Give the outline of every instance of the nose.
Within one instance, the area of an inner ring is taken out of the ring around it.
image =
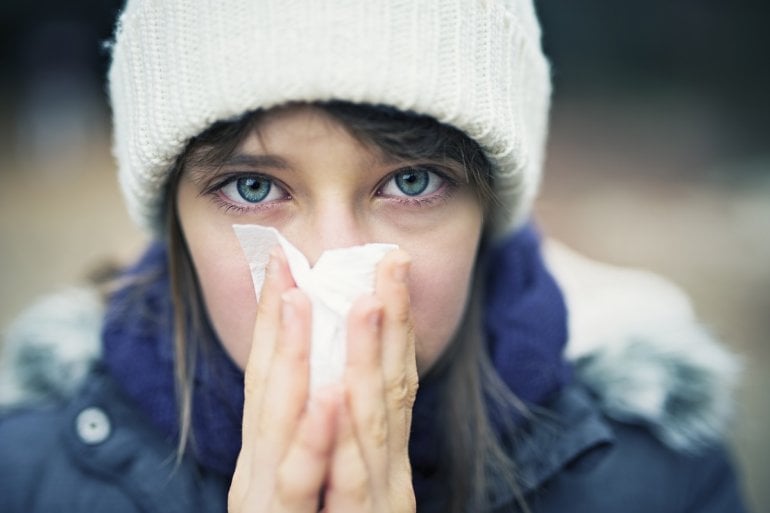
[[[295,240],[292,241],[306,257],[311,266],[314,266],[321,255],[325,250],[344,248],[363,244],[370,242],[366,228],[354,208],[340,203],[330,202],[316,208],[303,220],[297,230]]]

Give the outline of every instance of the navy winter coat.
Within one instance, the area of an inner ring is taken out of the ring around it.
[[[174,446],[163,439],[129,403],[106,374],[97,370],[90,375],[81,391],[72,400],[8,413],[0,419],[0,509],[3,513],[82,512],[139,513],[226,512],[227,478],[206,472],[187,459],[176,466]],[[610,420],[600,413],[589,394],[579,387],[569,387],[549,407],[554,417],[547,429],[535,429],[522,436],[517,445],[517,460],[527,503],[533,513],[567,512],[682,513],[741,513],[744,509],[729,460],[720,446],[696,456],[671,450],[642,427]],[[501,490],[497,512],[519,511],[511,490]]]

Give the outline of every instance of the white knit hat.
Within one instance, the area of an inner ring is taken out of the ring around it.
[[[159,229],[166,183],[175,160],[190,139],[214,123],[259,108],[268,108],[292,101],[344,100],[357,103],[382,104],[430,116],[459,129],[479,143],[495,169],[495,189],[503,201],[493,220],[497,234],[513,229],[527,218],[539,183],[545,142],[550,91],[549,67],[540,47],[540,29],[530,0],[129,0],[116,29],[109,80],[114,127],[114,153],[118,161],[120,181],[132,218],[145,229]]]

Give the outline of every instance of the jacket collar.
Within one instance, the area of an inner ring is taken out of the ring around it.
[[[491,484],[493,510],[514,502],[517,493],[524,497],[543,486],[546,482],[582,455],[599,448],[612,445],[616,441],[611,427],[586,390],[578,385],[567,385],[545,408],[532,411],[524,428],[516,431],[510,450],[516,465],[516,478],[518,482],[518,489],[512,489],[509,483],[498,477]]]
[[[189,456],[177,461],[175,444],[160,437],[158,432],[124,395],[99,364],[89,374],[80,391],[67,406],[62,434],[63,442],[70,455],[80,467],[111,482],[117,482],[141,511],[164,513],[199,511],[224,511],[229,481],[196,465]]]

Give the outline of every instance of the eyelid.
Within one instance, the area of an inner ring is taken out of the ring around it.
[[[445,186],[454,187],[458,185],[459,181],[452,172],[440,166],[433,164],[419,164],[404,165],[392,171],[384,177],[376,189],[376,195],[382,195],[382,191],[390,182],[394,180],[398,174],[412,170],[423,170],[435,176],[443,182],[439,187],[440,192]],[[420,196],[410,197],[413,199],[428,197],[438,193],[438,192],[424,196]],[[403,196],[407,198],[411,198],[407,195]]]
[[[201,194],[203,195],[215,193],[231,183],[243,178],[257,178],[269,180],[273,185],[288,193],[288,188],[283,182],[268,174],[256,172],[229,172],[227,173],[222,173],[215,176],[204,186]]]
[[[392,172],[391,176],[395,175],[399,173],[411,170],[424,170],[434,174],[439,177],[448,182],[456,185],[459,181],[455,171],[448,167],[432,163],[416,163],[418,164],[413,164],[402,166]]]
[[[232,211],[242,213],[273,208],[283,201],[291,198],[291,192],[287,186],[281,181],[270,175],[265,173],[249,172],[234,172],[221,174],[212,178],[211,183],[207,184],[201,193],[201,196],[208,196],[221,208],[227,212]],[[224,191],[225,188],[243,178],[253,178],[269,180],[271,183],[271,188],[279,190],[282,197],[270,200],[264,200],[254,203],[245,200],[239,201],[231,199]]]

